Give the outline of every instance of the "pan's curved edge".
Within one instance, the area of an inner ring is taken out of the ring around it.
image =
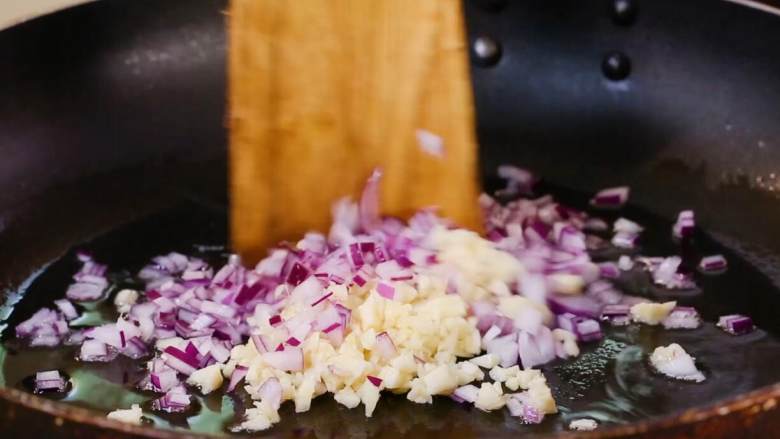
[[[776,1],[772,1],[764,0],[760,1],[754,0],[723,0],[730,2],[741,5],[746,7],[756,9],[768,13],[780,16],[780,4]]]
[[[50,0],[46,2],[20,2],[10,7],[14,8],[13,13],[8,10],[4,11],[4,16],[0,18],[0,30],[18,25],[36,18],[58,12],[73,7],[97,0]]]

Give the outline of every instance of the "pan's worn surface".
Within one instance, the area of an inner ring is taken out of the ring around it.
[[[470,41],[485,35],[498,44],[483,44],[472,69],[484,173],[490,176],[497,163],[512,162],[533,168],[554,182],[584,191],[619,183],[631,184],[636,204],[667,219],[682,208],[694,208],[703,228],[760,271],[734,285],[730,305],[750,314],[761,328],[776,336],[780,333],[777,257],[780,253],[780,202],[773,193],[780,170],[780,125],[773,122],[780,106],[780,20],[771,14],[715,0],[620,2],[636,6],[634,13],[615,12],[612,1],[471,1],[465,2]],[[165,0],[107,1],[71,9],[0,33],[0,53],[6,61],[0,72],[0,172],[0,280],[5,300],[26,287],[24,280],[73,246],[169,206],[176,209],[185,199],[212,212],[225,212],[225,43],[223,1]],[[780,385],[772,385],[722,401],[701,401],[703,406],[593,433],[593,437],[619,437],[641,433],[646,437],[776,437]],[[174,432],[114,424],[83,408],[57,403],[9,387],[0,389],[0,426],[5,434],[34,437],[62,433],[72,437],[177,436]],[[466,427],[432,423],[427,431],[467,437],[472,432]],[[225,236],[225,216],[203,228]],[[773,371],[774,365],[756,361],[756,371]],[[140,241],[127,244],[137,249],[151,243]],[[35,307],[33,295],[24,300],[25,306]]]

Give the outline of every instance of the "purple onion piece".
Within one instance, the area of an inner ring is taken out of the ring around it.
[[[570,313],[579,316],[595,318],[600,315],[602,306],[595,300],[588,296],[557,295],[552,294],[547,297],[547,302],[550,309],[554,314],[559,314]]]
[[[590,201],[591,205],[598,208],[609,208],[613,209],[621,207],[629,200],[630,188],[626,186],[604,189],[596,193],[594,197]]]
[[[503,189],[499,191],[502,196],[511,197],[519,195],[532,195],[534,185],[540,180],[532,172],[526,169],[511,165],[500,165],[497,170],[498,176],[508,181],[507,186]]]
[[[61,299],[54,302],[57,307],[63,315],[65,319],[69,321],[75,319],[79,316],[78,312],[74,306],[71,302],[65,299]]]
[[[229,385],[227,391],[232,392],[236,387],[245,377],[248,371],[248,367],[239,365],[235,367],[235,368],[231,376]]]
[[[751,318],[747,316],[738,314],[721,316],[718,321],[717,326],[726,332],[733,335],[743,335],[751,332],[755,330],[755,327]]]
[[[603,337],[599,323],[595,320],[590,318],[579,316],[569,313],[565,313],[557,316],[557,322],[559,327],[575,334],[579,341],[587,342],[601,339]]]
[[[556,358],[555,341],[549,328],[545,326],[541,326],[536,333],[532,333],[525,331],[519,331],[516,344],[517,346],[517,355],[523,368],[526,369],[547,363]],[[514,363],[509,364],[504,362],[502,358],[501,367],[507,367],[513,365]]]
[[[673,224],[672,233],[675,238],[679,239],[692,236],[693,232],[695,229],[695,223],[694,212],[691,210],[684,210],[686,211],[681,211],[678,215],[677,221]]]
[[[615,279],[620,277],[620,270],[616,263],[610,262],[604,262],[599,264],[598,264],[600,272],[601,277],[609,279]]]
[[[58,370],[37,372],[33,381],[33,389],[34,393],[62,392],[66,391],[69,380],[66,376],[62,375]]]
[[[728,266],[727,261],[723,255],[718,254],[716,255],[706,256],[702,258],[698,266],[699,270],[703,273],[710,274],[720,273],[726,270]]]
[[[607,305],[601,310],[600,320],[607,322],[614,326],[623,326],[628,325],[631,321],[630,310],[630,306],[621,304],[616,304],[612,305]]]
[[[639,238],[639,234],[634,233],[618,232],[612,238],[611,242],[615,247],[623,249],[633,249],[637,246]]]
[[[179,385],[171,389],[167,392],[162,397],[152,401],[152,410],[161,411],[169,413],[176,413],[186,411],[189,407],[191,403],[191,398],[183,386]]]

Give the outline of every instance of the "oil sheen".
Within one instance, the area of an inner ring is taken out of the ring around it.
[[[310,412],[295,414],[291,403],[285,403],[280,411],[282,421],[271,431],[282,436],[398,438],[440,434],[462,437],[542,436],[565,429],[571,420],[587,417],[599,421],[599,428],[670,415],[688,408],[711,403],[780,381],[780,369],[760,365],[780,364],[780,345],[768,318],[762,318],[759,301],[749,297],[774,294],[776,288],[765,276],[702,232],[694,238],[697,253],[724,253],[729,260],[729,270],[720,276],[698,276],[699,291],[677,293],[665,291],[651,285],[646,274],[637,271],[624,275],[618,282],[625,292],[658,300],[672,300],[697,308],[706,322],[697,330],[670,330],[640,325],[612,328],[604,326],[605,338],[599,342],[581,344],[582,354],[572,361],[557,361],[542,368],[552,386],[561,413],[547,417],[541,425],[528,426],[509,416],[504,410],[487,414],[438,396],[432,405],[418,405],[405,400],[403,396],[383,396],[372,418],[365,418],[361,407],[349,411],[326,396],[314,399]],[[247,407],[251,402],[243,389],[228,395],[218,391],[204,397],[192,389],[194,403],[188,412],[172,415],[151,412],[149,405],[155,394],[136,389],[136,384],[143,374],[143,362],[120,357],[109,363],[86,363],[75,361],[76,347],[28,348],[13,339],[14,326],[40,308],[63,296],[71,276],[77,269],[75,250],[88,250],[98,261],[108,264],[114,289],[141,286],[134,275],[152,256],[173,250],[200,256],[218,265],[227,256],[224,213],[189,205],[138,221],[85,244],[40,270],[20,291],[12,293],[1,321],[5,323],[0,351],[0,385],[30,390],[25,380],[39,370],[59,369],[70,376],[72,386],[66,395],[55,396],[63,402],[91,409],[99,416],[138,402],[144,409],[144,416],[157,427],[226,435]],[[693,355],[708,379],[701,384],[670,380],[655,373],[648,363],[648,355],[655,347],[677,342]],[[645,226],[640,253],[649,256],[677,254],[679,250],[669,237],[670,223],[640,210],[631,208],[621,213]],[[752,315],[760,328],[745,336],[730,336],[713,325],[719,315],[740,312]],[[110,299],[88,305],[76,325],[93,325],[117,319]],[[568,205],[585,205],[582,198],[562,196]],[[615,257],[607,252],[594,258]]]

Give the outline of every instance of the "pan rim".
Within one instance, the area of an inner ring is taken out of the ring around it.
[[[762,411],[774,410],[780,397],[780,383],[775,383],[732,397],[655,418],[642,420],[628,424],[612,425],[589,432],[559,432],[546,437],[553,438],[605,438],[630,437],[650,432],[661,433],[669,429],[678,429],[682,426],[689,427],[720,417],[735,416],[740,414],[753,415]],[[0,387],[0,397],[8,402],[64,419],[82,424],[86,424],[109,431],[119,431],[143,437],[166,439],[187,437],[198,438],[214,438],[227,436],[217,434],[192,432],[148,426],[139,426],[120,422],[101,416],[95,416],[96,411],[62,402],[54,401],[12,388]]]

